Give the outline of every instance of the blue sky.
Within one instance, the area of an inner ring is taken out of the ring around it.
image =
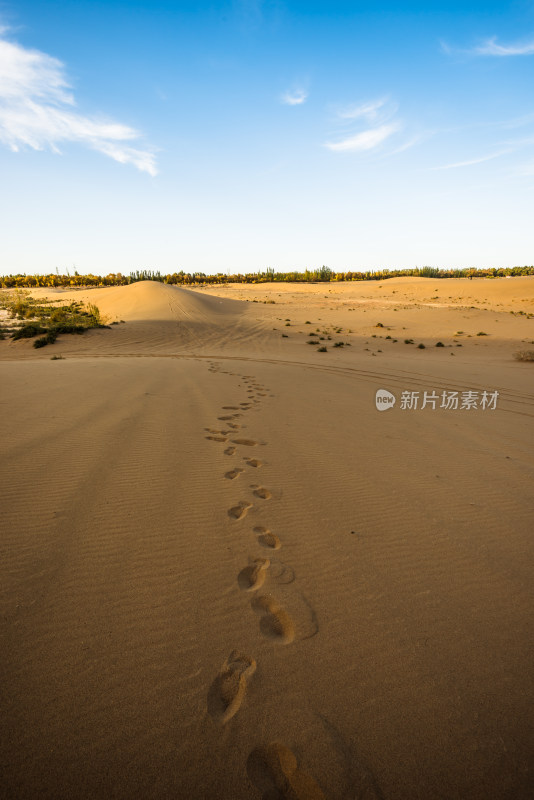
[[[336,270],[424,266],[504,266],[534,264],[534,0],[515,2],[299,2],[276,0],[233,0],[215,2],[65,2],[0,0],[0,273],[66,271],[108,273],[143,268],[212,272],[301,269],[327,265]]]

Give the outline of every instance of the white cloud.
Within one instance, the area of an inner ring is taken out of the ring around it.
[[[387,124],[361,132],[353,136],[337,142],[329,142],[325,143],[325,147],[335,152],[356,152],[367,151],[375,148],[400,129],[400,123]]]
[[[75,111],[75,101],[66,78],[62,62],[40,51],[27,49],[16,43],[0,38],[0,142],[16,152],[24,145],[38,151],[47,148],[59,153],[59,145],[66,142],[77,142],[102,153],[123,164],[131,164],[153,176],[157,174],[154,154],[147,150],[140,150],[128,144],[139,138],[139,133],[130,127],[114,121],[87,117]]]
[[[529,41],[522,44],[498,45],[496,36],[489,39],[481,45],[475,48],[471,51],[479,55],[504,56],[527,55],[534,55],[534,40]]]
[[[429,168],[435,170],[444,170],[463,167],[470,166],[485,162],[496,158],[502,155],[509,153],[510,151],[509,149],[505,149],[485,156],[470,160],[461,162],[458,162],[440,166]]]
[[[369,102],[362,105],[348,108],[339,112],[338,115],[341,119],[356,119],[363,118],[368,121],[371,122],[376,120],[379,114],[380,108],[382,110],[387,101],[387,98],[382,98]]]
[[[281,98],[281,102],[285,104],[293,106],[303,104],[307,100],[308,96],[308,92],[302,89],[295,89],[297,90],[288,91],[283,94]]]

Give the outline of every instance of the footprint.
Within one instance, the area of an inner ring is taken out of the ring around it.
[[[238,477],[244,470],[240,468],[235,468],[226,473],[224,477],[230,480],[232,480]]]
[[[225,415],[227,416],[222,416],[218,417],[219,420],[224,421],[231,420],[233,417],[233,415]]]
[[[244,517],[252,506],[252,504],[244,501],[241,501],[239,504],[233,507],[228,510],[228,515],[233,519],[238,520]]]
[[[226,436],[215,435],[211,435],[204,438],[206,438],[206,439],[219,442],[224,442],[228,441]]]
[[[256,526],[253,530],[258,536],[258,541],[265,547],[272,549],[277,550],[281,548],[281,544],[280,539],[267,528],[263,526]]]
[[[249,458],[244,458],[244,459],[248,465],[252,467],[257,468],[261,467],[263,464],[263,462],[257,459]]]
[[[230,422],[226,424],[228,425],[228,427],[234,430],[238,430],[241,426],[239,424]]]
[[[293,621],[289,615],[271,595],[262,595],[252,600],[252,608],[258,613],[262,615],[260,622],[260,631],[267,637],[281,644],[289,644],[295,639],[295,629]]]
[[[326,797],[319,785],[312,776],[300,769],[294,753],[284,745],[278,742],[274,742],[265,747],[260,747],[253,750],[247,760],[247,772],[251,781],[262,793],[264,800],[274,799],[281,800],[326,800]]]
[[[224,454],[231,456],[235,454],[237,448],[232,446],[230,446],[225,449]]]
[[[254,591],[260,588],[263,584],[265,580],[267,570],[270,565],[269,559],[260,558],[253,561],[238,574],[238,581],[240,588],[246,591]]]
[[[237,713],[244,699],[248,682],[256,670],[256,660],[242,654],[237,651],[233,651],[223,665],[222,669],[210,688],[208,695],[208,710],[212,717],[216,718],[221,724],[225,724]]]
[[[253,494],[258,497],[265,500],[271,499],[272,495],[270,491],[264,487],[261,487],[261,486],[254,489]]]
[[[255,440],[249,439],[235,439],[231,441],[235,444],[249,446],[255,446],[258,444]]]
[[[239,407],[237,406],[223,406],[222,409],[225,410],[239,410]]]

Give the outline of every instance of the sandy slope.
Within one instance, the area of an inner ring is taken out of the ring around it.
[[[394,279],[378,285],[212,287],[194,292],[152,283],[72,294],[96,303],[117,325],[35,351],[29,342],[0,342],[1,474],[2,482],[0,700],[2,797],[11,798],[377,798],[421,800],[530,797],[532,662],[533,369],[511,357],[534,339],[534,280],[440,281]],[[500,391],[497,410],[400,409],[401,391]],[[373,400],[379,387],[397,394],[396,408],[379,414]],[[326,354],[306,344],[316,327],[325,332]],[[406,337],[426,344],[424,351],[403,343]]]

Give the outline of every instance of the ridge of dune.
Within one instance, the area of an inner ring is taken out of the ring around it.
[[[216,297],[199,293],[192,290],[166,284],[157,281],[145,280],[126,285],[83,290],[68,290],[32,289],[30,293],[36,297],[49,297],[60,296],[62,301],[78,300],[96,305],[104,317],[129,321],[177,321],[185,319],[203,321],[226,314],[239,314],[246,305],[245,301]]]

